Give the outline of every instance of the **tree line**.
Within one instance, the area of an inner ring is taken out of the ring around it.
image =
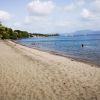
[[[55,36],[59,36],[59,34],[47,34],[33,33],[29,33],[26,31],[16,30],[12,30],[14,29],[3,26],[0,22],[0,39],[19,39],[23,38],[36,37],[44,37]]]

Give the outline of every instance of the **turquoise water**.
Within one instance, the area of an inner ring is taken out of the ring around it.
[[[19,43],[30,47],[34,47],[39,49],[51,52],[54,52],[58,54],[71,57],[76,58],[78,59],[87,61],[100,65],[100,35],[86,35],[84,36],[60,36],[54,37],[38,38],[31,38],[19,40],[16,42],[20,42]],[[84,44],[84,47],[83,47],[80,45]]]

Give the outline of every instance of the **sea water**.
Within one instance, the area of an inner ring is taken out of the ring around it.
[[[80,60],[82,60],[86,61],[100,65],[100,34],[98,35],[89,35],[73,36],[62,36],[46,37],[37,37],[25,39],[17,40],[18,43],[31,47],[32,47],[35,48],[33,47],[46,51],[53,52],[60,55],[76,58]],[[83,48],[82,46],[83,43]]]

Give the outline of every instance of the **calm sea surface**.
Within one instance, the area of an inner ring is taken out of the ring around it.
[[[45,37],[39,38],[31,38],[19,40],[17,42],[24,45],[31,47],[34,47],[42,50],[56,53],[62,55],[71,57],[86,61],[94,63],[100,65],[100,35],[87,35],[83,36],[61,36],[49,37],[43,38]],[[82,46],[80,45],[84,44],[84,45],[83,49]]]

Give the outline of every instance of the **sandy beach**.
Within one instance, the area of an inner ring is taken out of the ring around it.
[[[94,65],[92,66],[88,64],[63,57],[34,49],[23,46],[10,41],[4,41],[0,40],[0,100],[100,100],[100,68]]]

